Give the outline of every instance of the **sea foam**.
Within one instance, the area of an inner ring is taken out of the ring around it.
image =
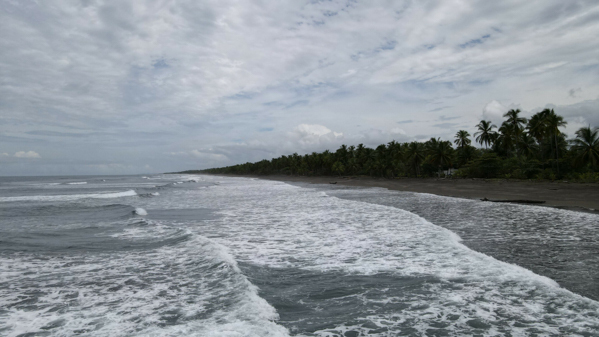
[[[512,326],[522,320],[538,322],[533,327],[541,334],[562,334],[597,331],[591,326],[599,326],[599,318],[588,313],[599,310],[599,303],[583,297],[562,288],[554,281],[522,267],[502,262],[464,246],[457,234],[433,224],[413,213],[392,207],[330,197],[324,199],[322,191],[297,187],[275,182],[246,180],[224,184],[218,189],[196,191],[207,195],[196,199],[199,206],[217,209],[222,216],[212,227],[202,227],[205,234],[215,236],[216,241],[228,247],[237,260],[266,268],[287,268],[307,270],[317,273],[343,273],[375,277],[388,274],[400,278],[433,280],[422,285],[424,293],[403,292],[400,297],[386,299],[391,302],[415,308],[402,311],[400,317],[422,333],[446,317],[447,331],[451,334],[472,334],[478,329],[492,335],[501,331],[506,324],[511,326],[510,331],[516,335],[527,335],[529,326]],[[399,318],[382,310],[379,315],[361,317],[366,321],[379,322],[381,327],[393,332]],[[318,335],[335,335],[344,329],[336,329],[314,332]],[[562,326],[571,326],[568,331],[560,330]],[[461,319],[452,322],[454,313]],[[351,331],[369,331],[346,327]]]
[[[136,208],[134,212],[136,214],[142,216],[144,216],[148,214],[146,210],[143,208]]]
[[[131,196],[135,196],[138,194],[133,190],[127,190],[129,191],[117,192],[104,193],[92,194],[83,194],[61,195],[49,195],[27,196],[5,197],[0,197],[0,202],[6,202],[29,201],[70,201],[89,198],[94,199],[105,199],[125,197]]]

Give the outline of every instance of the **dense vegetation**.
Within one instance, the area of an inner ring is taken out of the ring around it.
[[[568,140],[566,136],[560,129],[567,125],[563,118],[552,110],[546,109],[532,116],[529,120],[520,116],[520,110],[511,110],[504,115],[505,121],[498,127],[490,122],[483,120],[476,126],[478,131],[473,135],[476,142],[485,147],[480,149],[472,146],[471,134],[463,130],[458,131],[453,142],[434,138],[424,142],[398,143],[394,141],[380,145],[374,149],[362,145],[354,146],[343,145],[334,152],[327,151],[302,155],[294,154],[272,159],[220,168],[207,169],[200,172],[210,173],[266,175],[271,174],[306,175],[365,175],[390,178],[399,177],[429,177],[442,176],[447,168],[456,168],[453,177],[486,178],[544,179],[562,179],[599,182],[599,132],[598,128],[584,127],[576,132],[574,139]]]

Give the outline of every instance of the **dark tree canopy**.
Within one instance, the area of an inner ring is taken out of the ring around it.
[[[499,128],[490,121],[482,120],[475,127],[474,140],[484,148],[473,147],[470,132],[461,129],[455,134],[453,142],[436,138],[432,138],[425,142],[398,143],[394,141],[370,149],[362,144],[348,146],[343,145],[333,152],[328,150],[321,153],[313,152],[305,155],[293,154],[272,159],[200,171],[206,173],[267,175],[272,174],[299,175],[364,175],[389,178],[404,177],[439,177],[453,171],[453,177],[539,179],[562,179],[592,181],[599,182],[599,128],[583,127],[577,131],[574,139],[568,140],[562,130],[566,123],[563,117],[556,114],[554,110],[546,109],[535,114],[529,119],[520,116],[520,110],[511,110],[504,114],[505,119]]]

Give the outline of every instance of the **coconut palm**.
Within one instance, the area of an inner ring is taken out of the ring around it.
[[[451,165],[451,161],[453,150],[451,146],[451,142],[438,139],[431,138],[427,143],[427,151],[433,164],[437,166],[439,176],[444,165]]]
[[[394,177],[394,172],[400,165],[403,159],[403,153],[401,144],[393,140],[387,144],[388,153],[387,158],[387,169],[389,172],[391,177]]]
[[[423,144],[418,142],[412,142],[407,145],[405,156],[408,160],[414,169],[416,176],[420,175],[419,174],[419,168],[425,157],[425,150]]]
[[[541,144],[549,137],[548,132],[547,121],[548,117],[551,113],[551,109],[544,109],[544,110],[533,115],[528,122],[526,129],[531,136],[535,138],[538,143]]]
[[[523,125],[527,123],[527,118],[519,117],[519,115],[521,111],[518,109],[514,110],[512,109],[503,115],[503,117],[507,117],[506,123],[510,126],[514,135],[515,136],[519,136],[523,129]]]
[[[454,137],[455,138],[454,143],[461,149],[471,144],[471,140],[469,139],[470,135],[467,131],[463,130],[459,130]]]
[[[460,166],[464,165],[476,157],[477,153],[476,149],[472,146],[466,146],[457,150],[457,164]]]
[[[485,149],[489,145],[493,143],[494,135],[497,133],[492,129],[497,127],[489,121],[482,120],[477,126],[478,130],[474,135],[476,136],[476,140],[480,145],[485,144]]]
[[[531,135],[525,132],[521,134],[516,145],[519,153],[527,158],[531,158],[535,156],[536,153],[538,153],[538,147],[535,141]]]
[[[576,160],[581,164],[588,164],[593,167],[597,167],[599,160],[599,128],[594,128],[592,130],[590,126],[581,128],[576,133],[576,138],[570,142],[572,142],[572,149],[576,152],[577,155]]]
[[[553,140],[555,141],[555,152],[557,168],[557,172],[559,175],[559,167],[558,144],[558,136],[562,134],[559,128],[567,125],[567,121],[564,121],[563,117],[556,114],[552,108],[549,114],[547,114],[546,121],[547,133],[551,135]]]
[[[499,148],[507,157],[511,156],[515,144],[515,140],[517,136],[517,131],[513,128],[514,127],[505,120],[500,127],[498,137],[499,144]]]

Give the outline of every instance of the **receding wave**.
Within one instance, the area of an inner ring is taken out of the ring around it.
[[[125,197],[131,196],[135,196],[138,194],[133,190],[127,190],[129,191],[107,193],[89,194],[58,195],[32,196],[1,197],[0,202],[32,201],[70,201],[89,198],[94,199],[105,199]]]
[[[83,185],[88,183],[86,182],[70,182],[65,184],[69,185]]]

